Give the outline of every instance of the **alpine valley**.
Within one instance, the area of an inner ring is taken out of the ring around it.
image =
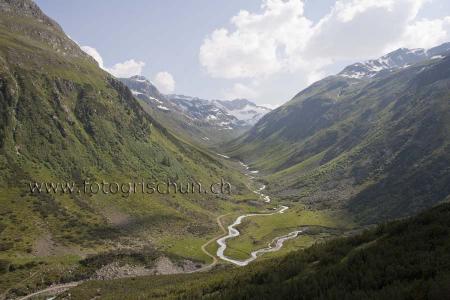
[[[116,78],[104,70],[31,0],[0,0],[0,299],[177,299],[448,299],[450,289],[450,43],[427,49],[399,49],[376,59],[350,65],[337,74],[315,82],[283,105],[272,110],[245,99],[211,100],[176,94],[164,95],[145,77]],[[155,182],[184,182],[205,185],[230,183],[232,193],[140,193],[125,191],[114,193],[72,192],[44,184],[72,182],[80,187],[87,182],[130,182]],[[32,188],[33,183],[42,186],[40,193]]]

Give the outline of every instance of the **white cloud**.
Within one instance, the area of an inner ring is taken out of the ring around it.
[[[253,99],[258,96],[258,94],[253,88],[241,83],[235,83],[232,88],[224,93],[224,97],[231,100],[236,99]]]
[[[304,45],[305,37],[308,37],[312,23],[303,16],[303,2],[296,0],[265,0],[262,6],[263,14],[253,14],[244,10],[232,18],[231,23],[237,28],[233,33],[223,28],[216,30],[206,39],[200,49],[199,58],[201,63],[211,76],[225,78],[251,78],[265,76],[281,71],[284,67],[284,58],[295,52]]]
[[[417,15],[419,9],[425,1],[423,0],[352,0],[342,1],[337,1],[331,12],[323,18],[314,26],[312,36],[303,55],[309,58],[332,58],[333,60],[344,59],[364,59],[370,57],[374,57],[382,54],[388,45],[397,42],[401,42],[408,26],[414,19]]]
[[[94,48],[89,46],[81,46],[81,49],[95,59],[99,65],[99,67],[110,73],[116,77],[120,78],[121,77],[130,77],[136,75],[140,75],[145,64],[144,62],[131,59],[124,62],[115,64],[113,67],[109,68],[105,67],[102,57],[98,51]]]
[[[174,92],[175,88],[175,81],[172,75],[168,72],[163,71],[165,72],[160,72],[156,74],[152,81],[155,85],[162,93],[167,94]]]
[[[307,74],[306,79],[306,81],[308,85],[313,83],[325,77],[327,74],[326,72],[321,70],[315,69],[313,70]]]
[[[219,28],[206,37],[199,50],[199,61],[209,75],[216,78],[257,80],[260,84],[260,88],[264,90],[264,84],[279,74],[291,74],[297,78],[299,83],[308,84],[327,75],[327,68],[338,62],[355,61],[378,57],[394,47],[431,47],[450,39],[450,17],[429,20],[425,19],[418,20],[417,16],[420,10],[429,0],[337,0],[330,12],[315,23],[304,15],[304,0],[262,0],[261,12],[253,13],[243,10],[231,18],[231,28]],[[235,84],[229,94],[245,92],[244,86]],[[251,91],[259,90],[258,86],[252,84]]]
[[[105,67],[102,57],[98,51],[94,48],[89,46],[81,46],[81,49],[95,59],[98,63],[100,68],[101,68],[118,78],[126,78],[131,77],[135,75],[141,75],[143,67],[146,66],[144,62],[131,59],[121,63],[117,63],[113,66],[109,68]],[[163,93],[172,93],[175,89],[175,81],[173,77],[170,73],[166,72],[160,72],[155,75],[152,83]]]
[[[98,51],[94,48],[89,46],[81,46],[81,49],[86,53],[95,59],[99,65],[100,68],[104,69],[103,59],[102,58]]]
[[[133,58],[122,63],[118,63],[116,64],[111,68],[106,69],[110,72],[110,73],[116,77],[130,77],[136,75],[140,75],[142,72],[142,70],[145,65],[145,63],[141,61],[135,61]]]
[[[424,48],[429,48],[450,40],[450,17],[443,17],[445,18],[432,20],[426,19],[422,19],[415,22],[411,24],[407,27],[404,35],[400,45],[394,46],[390,48],[398,48],[398,46],[408,47],[413,48],[417,47]]]

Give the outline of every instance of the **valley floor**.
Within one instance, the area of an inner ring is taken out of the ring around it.
[[[381,225],[351,237],[335,239],[329,242],[318,244],[303,251],[296,251],[284,257],[255,263],[250,267],[216,270],[207,274],[203,273],[145,277],[112,281],[91,281],[71,290],[71,299],[89,299],[95,297],[102,299],[247,299],[409,299],[447,299],[450,294],[450,254],[449,250],[450,218],[450,204],[443,204],[412,218]]]
[[[222,157],[231,165],[245,174],[246,184],[255,192],[247,199],[243,199],[239,209],[232,205],[222,215],[215,217],[217,232],[214,236],[198,238],[172,236],[164,234],[152,239],[161,246],[157,252],[150,255],[132,251],[91,255],[81,260],[75,255],[64,257],[43,257],[29,260],[30,267],[1,275],[5,280],[3,286],[3,295],[24,295],[27,300],[35,296],[57,294],[77,285],[86,279],[90,280],[122,278],[159,274],[188,273],[200,273],[235,265],[242,266],[253,262],[281,256],[298,249],[304,249],[318,242],[334,237],[341,236],[355,229],[356,225],[350,222],[343,212],[335,211],[312,211],[299,204],[282,202],[263,193],[265,186],[258,182],[256,170],[250,171],[246,165]],[[28,272],[38,276],[24,276]],[[68,273],[67,276],[61,277],[61,272]],[[152,261],[149,267],[148,260]]]

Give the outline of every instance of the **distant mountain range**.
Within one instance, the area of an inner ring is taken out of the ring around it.
[[[246,99],[224,100],[208,100],[189,96],[172,94],[166,95],[161,94],[158,90],[149,80],[142,76],[134,76],[130,78],[119,79],[127,85],[135,96],[148,99],[147,100],[161,110],[166,111],[173,111],[184,114],[190,118],[200,121],[204,121],[208,123],[212,126],[224,129],[233,129],[253,125],[263,116],[272,110],[266,107],[260,106]]]
[[[271,111],[271,109],[263,106],[260,106],[246,99],[224,100],[207,100],[194,97],[179,95],[168,95],[167,97],[172,101],[178,104],[187,113],[196,116],[197,112],[199,118],[205,118],[208,120],[215,120],[220,119],[224,116],[230,120],[224,119],[225,123],[221,122],[222,126],[226,126],[228,122],[232,126],[250,126],[254,124],[267,113]]]
[[[229,101],[223,100],[207,100],[194,97],[173,94],[169,95],[162,94],[149,80],[142,76],[134,76],[130,78],[121,78],[120,80],[129,87],[135,97],[139,99],[156,117],[160,122],[165,124],[169,128],[183,132],[194,139],[200,142],[222,142],[230,138],[235,137],[242,133],[256,123],[263,116],[272,109],[257,105],[246,99],[238,99]]]

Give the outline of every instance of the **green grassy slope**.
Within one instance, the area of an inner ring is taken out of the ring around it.
[[[86,179],[92,182],[141,182],[142,178],[149,182],[163,182],[168,179],[182,183],[201,182],[205,187],[223,178],[232,183],[235,199],[254,197],[242,182],[244,176],[229,168],[224,160],[191,144],[187,140],[176,137],[146,113],[123,84],[99,68],[92,58],[83,53],[75,43],[68,38],[56,23],[46,17],[33,2],[28,0],[12,1],[1,0],[0,24],[0,259],[15,266],[0,274],[0,293],[12,287],[22,293],[37,285],[46,285],[59,280],[81,259],[89,254],[119,250],[123,248],[139,250],[150,247],[168,255],[181,256],[200,262],[208,262],[210,258],[201,252],[200,245],[218,232],[214,217],[225,212],[241,208],[228,196],[218,197],[210,194],[200,195],[114,194],[65,194],[29,193],[29,182],[74,182],[81,184]],[[27,277],[36,272],[40,275],[27,281]]]
[[[304,251],[294,252],[284,257],[258,263],[245,268],[217,271],[211,274],[203,274],[148,277],[101,282],[97,281],[86,283],[70,291],[72,299],[86,299],[95,297],[99,299],[448,299],[450,289],[450,204],[443,204],[410,219],[384,224],[353,237],[338,239],[313,246]]]
[[[244,160],[262,171],[269,183],[269,191],[290,200],[299,201],[311,206],[328,208],[345,207],[351,210],[360,221],[370,223],[415,213],[444,199],[450,194],[450,107],[448,86],[450,82],[450,56],[443,59],[432,60],[372,79],[360,80],[332,76],[318,82],[298,94],[294,99],[262,118],[258,124],[230,147],[230,155]]]

